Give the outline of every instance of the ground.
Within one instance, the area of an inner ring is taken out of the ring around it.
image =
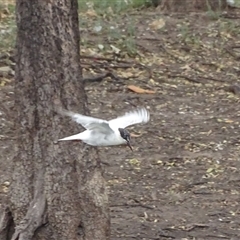
[[[100,24],[93,12],[82,16],[82,63],[91,114],[95,116],[110,119],[138,106],[144,106],[150,110],[151,120],[148,124],[130,129],[132,136],[133,152],[124,147],[108,148],[99,149],[108,186],[110,202],[112,240],[159,239],[232,239],[240,239],[240,213],[239,209],[240,193],[240,163],[239,159],[240,149],[239,135],[240,115],[239,95],[240,91],[239,79],[240,71],[240,30],[239,26],[240,10],[230,11],[221,16],[216,13],[162,14],[155,9],[144,9],[144,10],[117,16],[118,22],[111,22],[106,16]],[[13,82],[10,74],[2,80],[0,92],[0,141],[0,156],[1,166],[0,170],[1,196],[5,193],[10,182],[11,160],[14,147],[13,114]],[[6,57],[2,57],[2,67],[6,61]],[[113,28],[121,32],[112,33]],[[97,77],[106,74],[111,77]],[[95,22],[97,27],[93,28]],[[109,27],[110,31],[105,31]]]

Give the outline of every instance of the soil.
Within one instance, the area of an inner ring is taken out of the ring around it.
[[[163,15],[154,10],[145,10],[141,12],[135,12],[131,17],[136,28],[135,35],[137,54],[135,58],[125,58],[123,62],[116,60],[117,53],[111,59],[87,58],[89,49],[82,49],[84,77],[92,76],[91,68],[95,71],[94,76],[111,71],[115,76],[92,82],[90,78],[85,82],[89,101],[89,107],[93,116],[111,119],[137,106],[145,106],[150,110],[151,120],[147,125],[130,128],[132,135],[133,152],[124,147],[108,148],[99,149],[109,190],[112,240],[159,239],[232,239],[240,239],[240,211],[239,207],[240,197],[240,146],[239,127],[240,123],[239,86],[240,65],[239,61],[240,53],[239,11],[235,10],[217,20],[204,13],[184,15],[180,14]],[[14,147],[14,134],[9,129],[13,128],[11,120],[13,101],[13,82],[9,81],[0,90],[0,127],[1,131],[0,142],[0,169],[1,195],[6,190],[10,180],[11,168],[11,157]],[[105,39],[107,34],[96,35],[93,31],[85,30],[82,34],[82,39],[92,39],[92,48]],[[154,93],[140,93],[128,90],[129,84],[156,92]],[[166,26],[158,30],[152,23],[157,19],[162,19]],[[117,26],[122,29],[127,25],[126,18]],[[119,55],[123,54],[128,57],[127,50]],[[111,38],[107,44],[114,44]],[[109,52],[107,58],[115,53]]]

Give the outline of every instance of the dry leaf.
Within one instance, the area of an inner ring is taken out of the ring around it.
[[[121,77],[126,78],[134,77],[134,74],[132,72],[128,71],[124,72],[121,72]]]
[[[187,71],[191,70],[191,67],[187,64],[185,65],[184,66],[179,69],[182,69]]]
[[[108,7],[107,10],[108,15],[109,14],[113,14],[114,13],[111,7]]]
[[[225,119],[225,121],[223,122],[228,123],[233,123],[234,121],[230,119]]]
[[[155,92],[155,91],[143,89],[139,87],[132,85],[128,85],[127,88],[132,91],[136,93],[143,93],[154,94]]]
[[[0,81],[0,87],[2,87],[6,85],[8,83],[12,81],[6,78],[1,78]]]
[[[149,24],[149,27],[153,30],[157,30],[163,28],[165,25],[165,21],[162,19],[159,19],[155,20]]]
[[[142,134],[138,134],[130,133],[130,136],[134,138],[137,138],[142,136]]]
[[[119,54],[121,50],[113,45],[110,45],[110,46],[115,53],[118,54]]]
[[[86,16],[91,17],[97,17],[97,14],[95,10],[93,9],[88,9],[86,13],[85,14]]]

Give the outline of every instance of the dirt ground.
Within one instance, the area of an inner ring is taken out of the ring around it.
[[[115,53],[119,60],[113,57],[113,51],[102,57],[88,57],[91,46],[82,49],[82,64],[86,81],[86,89],[89,100],[89,105],[92,115],[109,119],[137,106],[146,106],[151,114],[151,123],[131,129],[134,151],[123,148],[104,148],[100,150],[101,158],[104,163],[105,176],[108,183],[111,211],[112,240],[193,239],[240,239],[240,177],[239,166],[240,146],[239,127],[240,107],[239,103],[240,89],[239,77],[240,73],[240,11],[235,10],[217,20],[206,14],[184,14],[163,15],[157,12],[144,10],[133,14],[132,20],[135,27],[135,37],[138,55],[131,59],[123,58],[124,53]],[[0,142],[0,167],[1,195],[8,184],[11,169],[11,153],[14,147],[13,142],[14,134],[10,132],[13,91],[12,81],[0,88],[0,127],[1,131]],[[108,41],[108,44],[114,44],[113,40],[106,39],[106,33],[97,35],[86,27],[82,34],[82,39],[91,39],[92,49],[96,50],[93,44]],[[135,92],[128,89],[129,85],[155,91],[148,94]],[[109,72],[113,73],[112,77],[91,82],[91,77]],[[117,28],[124,29],[128,21],[124,18]],[[164,22],[165,26],[160,29],[159,24]],[[154,25],[154,21],[160,19],[161,21]]]

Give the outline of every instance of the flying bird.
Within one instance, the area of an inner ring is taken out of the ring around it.
[[[125,144],[132,150],[130,134],[126,127],[137,124],[142,123],[147,123],[150,119],[150,115],[148,111],[144,108],[139,108],[132,111],[126,113],[122,116],[116,118],[109,121],[79,114],[70,111],[62,110],[58,111],[62,114],[68,116],[81,125],[87,130],[77,134],[57,140],[59,141],[78,140],[82,141],[87,144],[93,146],[104,146],[123,145]]]

